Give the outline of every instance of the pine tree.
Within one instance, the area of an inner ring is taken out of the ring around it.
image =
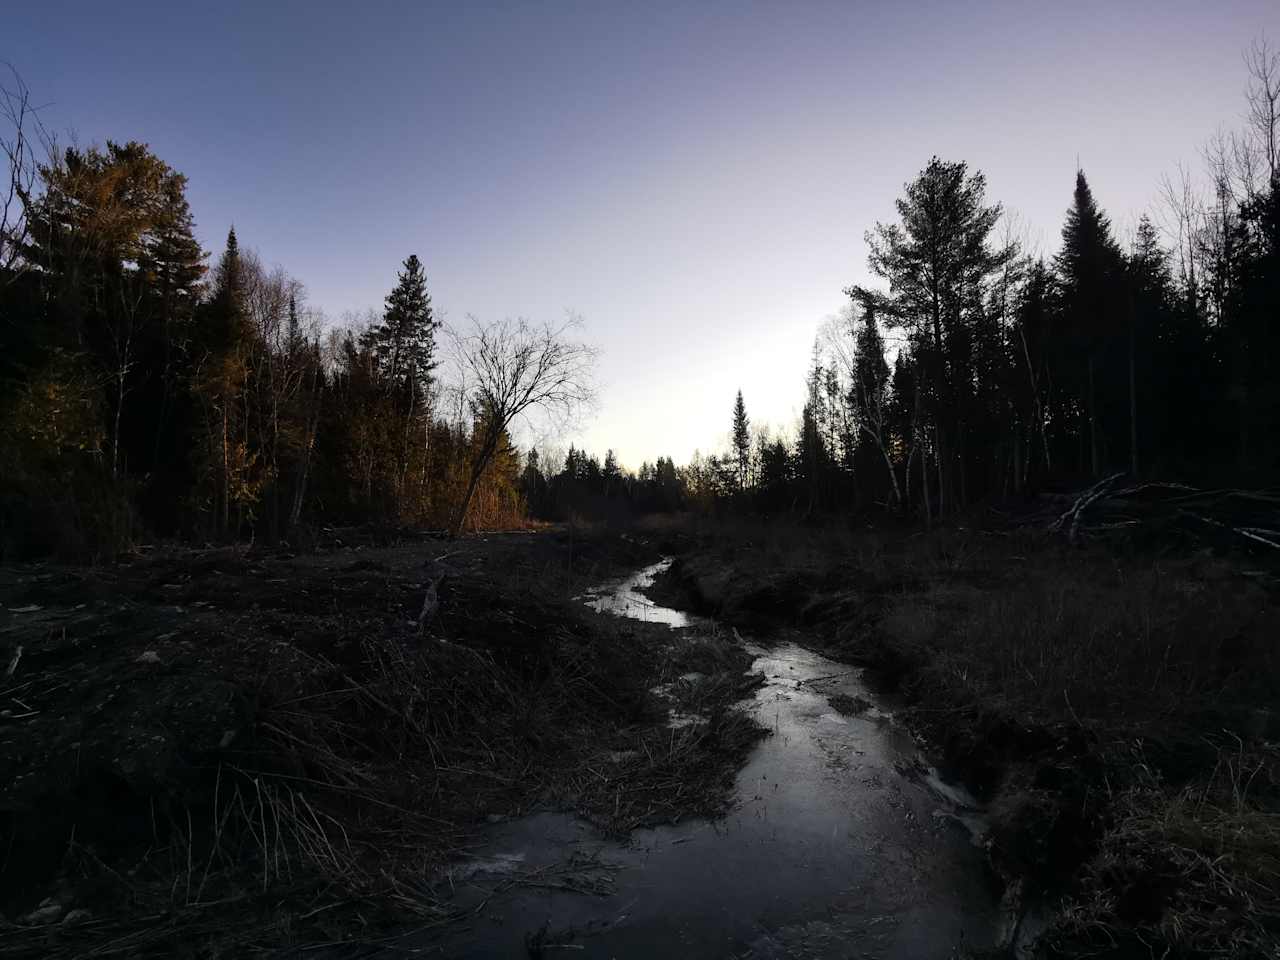
[[[974,329],[979,320],[983,289],[1016,253],[1012,246],[992,244],[990,236],[1003,211],[999,204],[986,205],[986,179],[981,172],[969,173],[966,163],[944,161],[934,157],[897,202],[900,224],[879,224],[867,237],[870,247],[869,265],[874,273],[890,282],[890,297],[855,286],[849,291],[863,301],[884,301],[889,321],[906,328],[913,343],[916,361],[917,439],[930,438],[927,448],[933,454],[938,480],[937,496],[941,512],[954,502],[963,501],[968,422],[973,419]]]
[[[104,148],[68,149],[39,168],[45,192],[30,204],[30,227],[23,257],[44,274],[49,305],[50,344],[79,352],[101,380],[110,421],[105,430],[112,476],[118,476],[134,463],[143,470],[150,467],[156,440],[149,414],[134,415],[133,410],[151,411],[152,405],[128,399],[149,388],[158,400],[156,374],[164,375],[162,343],[186,335],[173,329],[174,321],[188,321],[199,293],[203,256],[192,235],[192,222],[185,195],[185,179],[138,142],[108,142]]]
[[[1119,409],[1123,407],[1123,381],[1116,341],[1123,330],[1121,301],[1123,258],[1111,232],[1110,221],[1096,204],[1083,171],[1078,171],[1073,199],[1062,233],[1063,247],[1054,262],[1061,279],[1064,316],[1068,326],[1069,345],[1075,358],[1065,380],[1073,381],[1088,420],[1089,468],[1095,477],[1102,471],[1107,437],[1118,433]]]
[[[739,491],[745,490],[748,484],[750,472],[751,449],[750,426],[741,389],[737,393],[733,411],[732,440],[736,470],[736,483]]]

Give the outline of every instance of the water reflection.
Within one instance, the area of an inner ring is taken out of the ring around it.
[[[578,597],[595,611],[647,622],[664,624],[673,628],[689,627],[701,622],[699,618],[677,610],[658,605],[643,595],[642,591],[652,586],[657,576],[668,570],[672,563],[672,558],[666,558],[627,577],[608,581]]]
[[[860,957],[908,960],[954,957],[957,944],[981,951],[1000,944],[1003,918],[996,898],[983,882],[983,853],[970,842],[986,828],[974,800],[929,768],[909,734],[876,706],[858,671],[788,641],[764,647],[746,643],[765,682],[741,706],[771,730],[735,777],[733,811],[718,821],[693,820],[636,831],[624,842],[601,835],[569,813],[544,812],[495,824],[469,861],[458,863],[438,892],[469,919],[411,947],[431,955],[466,958],[525,955],[531,937],[549,936],[560,949],[620,960],[643,960],[654,956],[829,960]],[[715,623],[657,605],[639,593],[672,564],[668,559],[602,585],[578,598],[598,611],[676,627],[715,629]],[[869,708],[850,716],[833,709],[833,703],[866,702]]]

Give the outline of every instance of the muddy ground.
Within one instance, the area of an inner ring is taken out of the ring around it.
[[[666,628],[591,613],[577,597],[586,586],[657,559],[656,546],[641,539],[558,530],[490,536],[453,543],[430,536],[328,530],[310,550],[155,548],[96,569],[37,564],[0,569],[0,956],[222,956],[375,939],[389,927],[446,925],[453,919],[425,880],[469,844],[477,827],[534,810],[569,811],[612,833],[723,812],[734,772],[763,729],[729,706],[746,693],[749,656],[730,641],[675,647]],[[693,670],[706,675],[673,706],[707,720],[674,730],[666,723],[673,704],[650,692]],[[420,624],[428,580],[441,572],[438,609]]]
[[[1277,564],[1269,555],[1118,542],[1070,546],[1039,531],[1014,529],[1001,522],[959,524],[931,533],[841,525],[807,526],[733,520],[694,522],[668,575],[654,585],[652,596],[758,632],[793,633],[828,656],[865,666],[880,690],[902,704],[901,714],[940,759],[945,773],[963,780],[985,804],[989,857],[1012,899],[1034,905],[1050,919],[1036,949],[1041,956],[1280,957],[1280,629]],[[840,701],[833,708],[856,713],[863,704]]]

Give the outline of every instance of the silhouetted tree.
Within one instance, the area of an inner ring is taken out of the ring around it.
[[[969,173],[965,163],[942,161],[935,156],[897,202],[900,224],[878,224],[867,236],[871,271],[889,282],[890,296],[854,287],[861,300],[879,304],[888,321],[906,330],[919,371],[916,386],[918,414],[913,447],[932,457],[937,474],[937,493],[940,511],[953,502],[963,502],[967,444],[973,414],[974,328],[980,316],[983,289],[1016,252],[1008,245],[994,246],[990,236],[1002,212],[999,204],[985,204],[986,180],[981,173]],[[921,490],[927,507],[930,495]],[[921,473],[922,487],[928,479]]]
[[[1080,399],[1087,422],[1088,459],[1087,466],[1092,475],[1099,476],[1107,459],[1104,447],[1109,439],[1115,444],[1122,409],[1117,344],[1124,327],[1123,258],[1111,232],[1110,221],[1096,205],[1083,171],[1078,171],[1073,199],[1062,233],[1063,248],[1054,261],[1061,280],[1061,294],[1069,354],[1062,378]]]
[[[565,417],[571,416],[594,399],[590,380],[595,354],[591,348],[570,338],[578,323],[573,319],[559,326],[547,324],[536,327],[523,320],[498,322],[484,326],[476,323],[470,333],[455,335],[456,356],[465,377],[465,388],[480,436],[471,455],[467,486],[450,528],[452,536],[457,536],[463,528],[472,499],[488,465],[498,451],[513,420],[534,409]]]
[[[736,474],[736,487],[739,492],[746,490],[750,479],[751,457],[751,446],[750,425],[741,390],[738,390],[734,403],[731,436]]]

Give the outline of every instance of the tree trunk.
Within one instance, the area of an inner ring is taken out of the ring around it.
[[[310,460],[318,432],[320,410],[321,382],[318,364],[313,372],[313,384],[312,401],[305,427],[303,449],[298,478],[288,521],[288,530],[294,528],[299,522],[308,481]]]
[[[901,506],[901,494],[894,466],[887,450],[884,445],[877,440],[877,445],[883,457],[891,484],[891,488],[894,505]]]
[[[122,412],[125,393],[125,384],[126,366],[122,364],[117,375],[117,399],[113,422],[112,459],[112,478],[117,480],[119,471],[119,453]]]
[[[940,519],[944,515],[946,498],[945,494],[944,458],[945,449],[942,441],[941,428],[935,425],[935,438],[936,454],[937,476],[939,500],[937,515]]]
[[[1136,387],[1135,362],[1136,342],[1136,316],[1133,304],[1132,294],[1130,294],[1129,303],[1130,318],[1128,367],[1129,391],[1130,451],[1131,472],[1134,478],[1138,478],[1139,468]]]
[[[225,537],[229,526],[230,485],[229,470],[228,429],[226,399],[224,396],[221,409],[222,497],[219,535]]]
[[[1096,398],[1094,376],[1095,366],[1094,357],[1091,353],[1088,362],[1089,426],[1090,458],[1092,476],[1097,478],[1100,473],[1099,453],[1097,435]]]
[[[483,473],[494,453],[501,438],[503,428],[499,427],[496,431],[491,429],[487,433],[480,452],[473,461],[467,489],[449,532],[451,538],[456,539],[460,534],[465,523],[467,514]]]
[[[411,374],[410,381],[410,400],[403,432],[400,475],[398,485],[400,502],[397,508],[398,515],[403,518],[405,510],[404,505],[407,495],[409,480],[409,454],[412,418],[416,403],[416,386]]]

